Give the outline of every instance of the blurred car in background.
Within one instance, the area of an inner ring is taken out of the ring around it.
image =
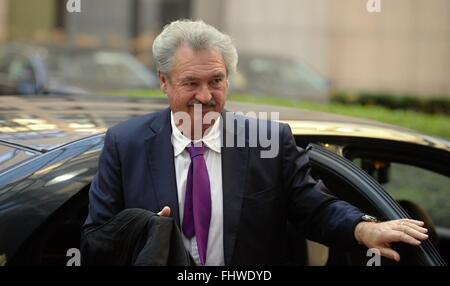
[[[241,93],[251,93],[257,95],[275,96],[280,97],[320,102],[327,102],[331,88],[331,83],[316,71],[306,64],[290,58],[274,55],[256,53],[240,52],[239,57],[237,71],[230,79],[230,87],[232,92]]]
[[[80,228],[87,216],[89,186],[97,170],[99,157],[103,146],[106,128],[133,117],[167,108],[167,98],[124,97],[114,96],[12,97],[6,96],[0,99],[0,256],[7,265],[40,265],[44,264],[65,265],[69,258],[65,255],[68,249],[80,247]],[[298,146],[306,149],[311,162],[313,176],[323,180],[334,196],[349,202],[366,212],[385,220],[409,217],[422,219],[425,215],[430,238],[417,247],[410,246],[396,247],[402,258],[399,263],[382,259],[381,265],[445,265],[445,261],[450,261],[450,198],[449,194],[450,176],[450,142],[394,126],[356,118],[289,108],[228,102],[227,110],[246,112],[278,111],[281,120],[289,124]],[[293,231],[287,241],[291,263],[298,265],[322,265],[326,263],[333,265],[365,265],[370,258],[362,247],[346,250],[324,247],[305,247],[309,243],[302,233]],[[311,264],[316,258],[321,263]]]
[[[130,90],[159,88],[158,80],[155,74],[150,71],[129,52],[120,50],[108,50],[96,48],[88,48],[53,46],[42,46],[11,43],[0,48],[0,95],[17,94],[25,95],[34,94],[83,94],[95,92],[103,92],[121,90]]]

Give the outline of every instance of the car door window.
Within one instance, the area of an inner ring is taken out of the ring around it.
[[[366,213],[374,215],[383,220],[390,220],[408,217],[405,211],[387,192],[375,179],[343,157],[340,156],[317,145],[311,144],[307,149],[311,148],[308,152],[312,168],[312,174],[314,178],[320,178],[325,184],[331,194],[356,206]],[[439,251],[439,254],[431,241],[427,240],[422,243],[420,248],[410,247],[406,245],[399,245],[397,249],[402,257],[401,265],[446,265]],[[356,250],[351,250],[344,253],[342,249],[332,248],[330,250],[329,265],[366,265],[367,257],[364,249]],[[381,265],[398,265],[400,264],[382,258]]]
[[[355,163],[375,178],[392,197],[398,201],[409,201],[423,208],[431,217],[435,225],[443,227],[450,228],[450,205],[449,194],[450,178],[446,176],[426,169],[411,165],[394,162],[358,158],[353,160]]]
[[[15,56],[17,57],[12,58],[8,68],[8,74],[11,80],[18,81],[26,79],[27,80],[33,80],[33,71],[31,66],[28,60],[24,57],[20,56]]]
[[[30,62],[26,57],[19,55],[13,55],[0,66],[0,72],[3,76],[3,80],[9,84],[17,93],[22,94],[31,94],[35,93],[36,89],[36,83],[35,74]]]

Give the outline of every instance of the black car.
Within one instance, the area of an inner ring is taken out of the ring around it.
[[[89,186],[96,172],[106,128],[129,118],[167,107],[166,99],[155,98],[85,97],[81,99],[69,96],[59,98],[58,97],[0,97],[0,264],[12,265],[47,264],[66,265],[70,255],[68,249],[79,248],[80,228],[87,215]],[[281,120],[289,123],[299,147],[307,148],[312,164],[313,175],[322,179],[334,195],[357,206],[366,212],[385,220],[409,217],[428,218],[427,225],[435,235],[417,247],[402,245],[396,246],[402,257],[399,263],[381,259],[381,265],[445,265],[450,259],[450,165],[450,142],[393,126],[359,119],[287,108],[229,102],[227,108],[233,111],[278,111]],[[299,233],[293,232],[296,238],[292,247],[297,263],[307,265],[329,264],[348,265],[366,265],[371,257],[364,248],[345,251],[307,242]]]

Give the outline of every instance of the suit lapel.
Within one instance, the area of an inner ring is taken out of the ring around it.
[[[223,144],[222,151],[222,176],[223,198],[223,210],[224,232],[223,236],[224,242],[224,251],[225,265],[230,265],[232,257],[237,235],[244,191],[248,157],[248,147],[226,147],[225,142],[227,136],[233,136],[236,142],[236,138],[239,136],[245,136],[245,128],[240,128],[235,132],[226,127],[226,120],[224,120],[223,136],[222,140]],[[225,114],[223,114],[223,119],[225,119]],[[248,146],[247,141],[246,139],[246,146]]]
[[[152,178],[153,186],[160,210],[166,205],[171,208],[171,215],[179,226],[180,225],[177,190],[174,162],[174,154],[171,139],[172,132],[170,122],[170,109],[166,109],[160,113],[159,117],[153,121],[150,127],[154,133],[147,138],[146,141],[147,149],[146,147],[148,164]]]

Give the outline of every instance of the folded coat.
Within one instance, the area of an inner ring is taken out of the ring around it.
[[[142,209],[133,208],[131,209],[125,209],[100,226],[84,228],[82,231],[81,243],[82,265],[122,265],[151,266],[184,266],[195,265],[191,257],[184,247],[180,230],[172,218],[162,217],[152,212]]]

